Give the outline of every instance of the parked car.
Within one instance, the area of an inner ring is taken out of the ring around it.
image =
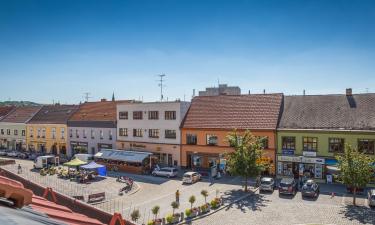
[[[273,178],[267,177],[263,177],[260,179],[260,183],[259,190],[260,192],[265,191],[274,191],[275,185],[275,180]]]
[[[7,153],[7,156],[12,157],[17,157],[18,155],[19,154],[15,151],[11,151]]]
[[[29,154],[25,152],[22,152],[18,153],[17,157],[22,159],[26,159],[29,158]]]
[[[3,150],[0,151],[0,156],[7,156],[7,151]]]
[[[301,192],[303,197],[317,197],[319,195],[320,189],[318,184],[313,180],[309,179],[303,184]]]
[[[183,176],[182,182],[185,183],[193,184],[194,183],[200,180],[201,179],[201,175],[199,173],[195,172],[186,172]]]
[[[368,203],[370,207],[375,207],[375,189],[371,189],[368,193]]]
[[[298,185],[295,179],[293,178],[282,178],[279,185],[279,194],[284,194],[295,195],[297,193],[298,189]]]
[[[170,178],[171,177],[176,177],[178,173],[178,170],[176,168],[170,167],[166,167],[159,169],[160,168],[155,168],[152,173],[153,176],[162,176]]]

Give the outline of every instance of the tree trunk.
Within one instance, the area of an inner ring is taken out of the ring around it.
[[[355,186],[353,189],[353,205],[356,205],[356,195],[357,189]]]
[[[247,192],[247,176],[245,176],[245,184],[244,191]]]

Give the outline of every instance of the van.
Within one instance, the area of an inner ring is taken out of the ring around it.
[[[38,156],[34,161],[34,168],[37,169],[48,168],[50,166],[58,166],[59,164],[59,157],[57,157],[53,155],[49,155],[45,156]]]
[[[368,193],[368,203],[370,207],[375,207],[375,189],[371,189]]]
[[[73,157],[73,159],[77,158],[78,159],[85,162],[90,162],[94,160],[94,156],[91,154],[75,154]]]

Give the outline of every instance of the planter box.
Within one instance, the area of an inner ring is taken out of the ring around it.
[[[153,220],[153,224],[156,225],[161,225],[162,224],[162,220],[160,219],[156,220]]]

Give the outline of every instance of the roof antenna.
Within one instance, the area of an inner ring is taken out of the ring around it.
[[[156,75],[160,77],[160,80],[158,80],[159,82],[158,86],[160,87],[160,101],[163,101],[163,81],[166,81],[162,79],[167,75],[163,74],[159,74],[161,75]]]
[[[84,94],[85,103],[86,102],[88,102],[90,98],[92,98],[90,95],[92,94],[90,92],[86,92],[82,94]]]

